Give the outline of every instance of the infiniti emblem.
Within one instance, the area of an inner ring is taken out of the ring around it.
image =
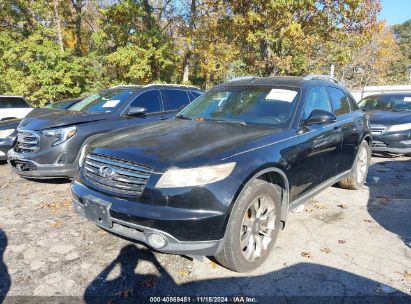
[[[100,166],[99,172],[102,177],[111,179],[115,174],[115,173],[114,169],[108,166],[102,166],[101,168]]]

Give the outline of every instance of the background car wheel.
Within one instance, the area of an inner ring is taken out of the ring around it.
[[[280,218],[281,196],[281,187],[262,180],[257,179],[250,184],[241,194],[234,206],[227,226],[223,248],[216,258],[222,265],[232,270],[239,272],[248,272],[258,267],[265,261],[275,242],[281,225]]]
[[[371,157],[371,150],[369,145],[367,141],[363,141],[360,146],[357,153],[352,170],[352,171],[348,177],[342,180],[338,183],[341,188],[356,190],[361,188],[364,184],[366,180]]]

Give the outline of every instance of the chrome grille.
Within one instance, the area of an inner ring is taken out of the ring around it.
[[[88,154],[85,159],[82,170],[86,180],[97,187],[117,193],[128,195],[139,196],[143,192],[147,182],[153,171],[149,168],[135,163],[100,154]]]
[[[370,128],[373,135],[378,135],[384,132],[386,128],[384,125],[370,125]]]
[[[15,151],[19,153],[35,152],[38,151],[39,147],[39,136],[35,133],[31,131],[21,130],[19,130],[17,135],[17,139],[16,144],[14,148]]]

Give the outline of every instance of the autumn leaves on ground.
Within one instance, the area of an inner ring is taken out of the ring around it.
[[[331,64],[335,65],[335,76],[351,89],[361,88],[365,85],[386,84],[405,84],[407,80],[407,65],[411,63],[409,30],[411,25],[410,21],[390,29],[378,18],[381,7],[378,0],[339,0],[270,1],[262,0],[243,1],[177,0],[168,1],[156,0],[57,0],[47,1],[9,0],[0,2],[0,94],[22,95],[35,105],[43,105],[49,102],[82,95],[119,83],[134,84],[146,84],[152,82],[190,83],[205,89],[235,76],[250,75],[268,76],[281,75],[329,74]]]
[[[107,302],[133,296],[188,295],[307,296],[350,296],[411,295],[411,221],[411,196],[409,192],[411,176],[411,158],[400,157],[395,159],[373,158],[367,182],[363,190],[353,191],[332,187],[317,196],[307,205],[303,213],[290,213],[286,228],[280,234],[274,250],[264,266],[249,274],[234,273],[207,259],[202,262],[175,255],[156,253],[142,245],[125,240],[104,231],[75,213],[71,206],[69,184],[65,181],[29,181],[12,174],[6,164],[0,165],[0,283],[0,302],[2,296],[41,295],[75,296],[92,303],[96,295],[107,296]]]

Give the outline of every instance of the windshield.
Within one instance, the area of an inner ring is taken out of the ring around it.
[[[367,97],[360,101],[359,105],[361,109],[367,111],[380,110],[403,111],[411,111],[411,93],[409,96],[399,95],[375,96]]]
[[[189,119],[206,120],[211,120],[227,122],[235,122],[249,124],[255,124],[285,126],[289,123],[299,92],[297,89],[266,87],[230,87],[211,91],[197,98],[177,115],[177,117]]]
[[[109,89],[111,90],[106,90],[93,95],[79,102],[70,108],[70,110],[77,111],[82,111],[92,113],[100,113],[111,112],[120,108],[123,103],[136,91],[132,90],[123,90]]]

